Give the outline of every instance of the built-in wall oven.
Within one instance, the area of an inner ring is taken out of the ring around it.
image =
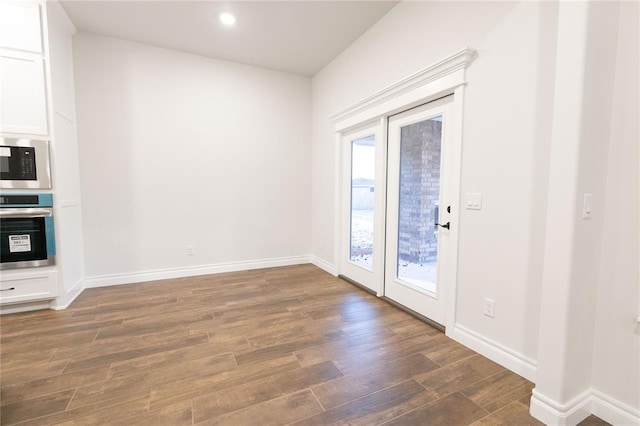
[[[0,188],[11,189],[51,189],[51,179],[49,155],[49,143],[45,140],[37,140],[21,138],[0,138]]]
[[[56,253],[53,214],[53,199],[52,194],[0,194],[0,244],[1,248],[0,269],[8,269],[25,268],[54,265]]]

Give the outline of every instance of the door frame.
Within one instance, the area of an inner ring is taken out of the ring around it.
[[[453,115],[451,119],[452,132],[451,141],[451,154],[456,161],[452,163],[451,188],[451,199],[457,201],[457,207],[451,213],[452,228],[450,233],[451,237],[452,251],[455,255],[455,264],[448,266],[451,276],[445,304],[445,331],[448,336],[453,333],[456,320],[457,280],[457,267],[460,220],[460,213],[462,202],[460,193],[464,96],[466,80],[466,69],[478,55],[474,49],[465,48],[438,62],[337,113],[331,117],[335,130],[334,153],[335,176],[334,183],[334,267],[338,276],[342,273],[341,263],[343,255],[343,233],[342,218],[345,207],[343,203],[343,135],[348,132],[364,124],[377,121],[384,138],[384,156],[376,156],[376,168],[383,159],[386,167],[387,121],[389,116],[438,99],[453,94]],[[379,297],[383,295],[384,270],[376,291]],[[378,251],[382,248],[374,246],[374,251]],[[375,228],[374,233],[380,231]]]

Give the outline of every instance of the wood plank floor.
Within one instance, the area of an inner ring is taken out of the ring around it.
[[[527,413],[533,384],[449,339],[436,330],[363,291],[310,265],[302,265],[86,290],[66,311],[47,310],[0,317],[0,424],[45,425],[63,424],[184,425],[273,425],[382,424],[395,425],[540,424]]]

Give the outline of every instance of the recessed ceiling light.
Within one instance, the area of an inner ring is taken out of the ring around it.
[[[236,22],[236,18],[233,14],[226,12],[225,13],[221,13],[219,16],[220,21],[225,25],[228,26],[233,26]]]

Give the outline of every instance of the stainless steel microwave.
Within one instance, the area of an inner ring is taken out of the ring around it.
[[[37,140],[22,138],[0,138],[0,188],[9,189],[51,189],[51,176],[49,154],[49,142],[45,140]]]

